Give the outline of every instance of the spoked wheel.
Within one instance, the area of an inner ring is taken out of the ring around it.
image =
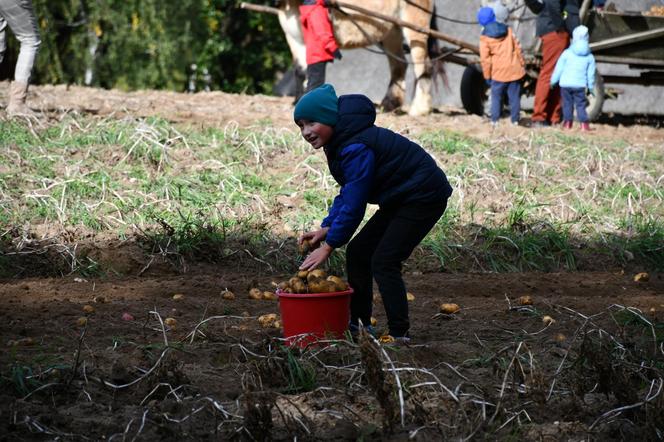
[[[602,76],[598,73],[596,73],[594,86],[593,90],[594,96],[589,94],[587,97],[588,103],[586,110],[590,121],[596,121],[602,113],[602,109],[605,98],[605,89],[603,80]]]

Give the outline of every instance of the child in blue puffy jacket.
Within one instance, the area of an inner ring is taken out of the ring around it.
[[[312,270],[324,263],[333,251],[347,243],[346,260],[348,282],[354,290],[350,305],[350,332],[358,332],[360,320],[365,327],[370,325],[373,297],[373,280],[376,280],[386,312],[390,336],[400,342],[408,342],[409,319],[406,289],[401,274],[402,264],[433,227],[445,211],[452,189],[444,173],[437,165],[435,161],[422,147],[399,134],[374,125],[376,114],[374,105],[366,96],[357,94],[337,96],[332,85],[325,84],[303,95],[294,109],[294,119],[304,139],[315,149],[323,148],[331,174],[341,187],[319,229],[306,233],[299,238],[300,244],[307,239],[314,249],[305,259],[299,269]],[[351,238],[363,219],[368,203],[379,205],[379,209],[356,235]]]
[[[588,27],[582,25],[575,28],[571,45],[562,54],[556,64],[551,80],[552,89],[558,82],[561,88],[563,121],[563,128],[571,129],[573,124],[574,108],[576,108],[577,116],[582,130],[586,131],[590,130],[588,116],[586,110],[587,103],[586,90],[593,94],[596,71],[596,63],[589,47]]]

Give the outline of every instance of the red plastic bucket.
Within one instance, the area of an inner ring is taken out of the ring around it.
[[[353,289],[349,288],[348,290],[340,292],[312,294],[294,294],[277,291],[285,339],[289,345],[295,344],[303,348],[319,339],[342,338],[348,327],[350,316],[350,299]]]

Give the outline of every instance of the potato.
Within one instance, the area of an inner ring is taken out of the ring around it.
[[[649,274],[645,272],[639,272],[641,273],[637,273],[634,277],[634,281],[637,282],[645,282],[649,281]]]
[[[105,296],[101,295],[100,295],[93,297],[93,301],[96,303],[107,303],[108,301],[108,300]]]
[[[286,291],[285,288],[290,286],[288,281],[283,281],[279,283],[278,283],[276,287],[278,289],[282,291]]]
[[[278,320],[274,322],[273,327],[277,329],[280,329],[282,326],[281,321]]]
[[[452,314],[457,313],[460,309],[459,305],[455,303],[443,303],[440,305],[440,309],[441,313],[446,314]]]
[[[127,312],[124,312],[121,317],[123,321],[132,321],[135,319],[133,315]]]
[[[95,312],[95,308],[93,306],[89,305],[84,305],[83,307],[83,311],[88,314],[91,314]]]
[[[377,325],[378,321],[377,320],[375,317],[371,317],[370,319],[370,323],[372,327],[378,326]]]
[[[278,299],[275,293],[273,292],[267,291],[263,291],[262,295],[262,299],[265,300],[274,300]]]
[[[234,300],[235,298],[235,294],[232,292],[228,290],[224,290],[221,294],[222,299],[229,300]]]
[[[307,287],[304,282],[305,281],[299,280],[291,284],[294,293],[300,294],[307,293]]]
[[[176,301],[180,301],[184,299],[186,297],[182,294],[174,294],[172,297],[172,299]]]
[[[315,269],[311,271],[310,271],[308,275],[307,276],[307,280],[310,278],[317,278],[324,279],[327,277],[327,273],[323,270],[321,269]]]
[[[309,272],[308,270],[301,270],[297,272],[296,276],[301,279],[304,280],[306,280],[307,276],[308,276]]]
[[[79,317],[76,322],[78,326],[82,327],[87,325],[88,319],[87,317]]]
[[[561,333],[557,333],[554,337],[555,341],[560,343],[566,341],[566,339],[567,339],[565,335]]]
[[[273,313],[269,313],[271,314],[266,314],[259,316],[258,321],[261,326],[265,328],[270,328],[274,326],[275,322],[277,322],[277,315]]]
[[[262,299],[262,291],[257,288],[252,288],[249,290],[248,297],[251,299],[258,300]]]
[[[331,275],[327,277],[327,281],[333,282],[336,288],[336,291],[344,291],[348,289],[348,284],[341,278],[337,276]]]
[[[300,278],[296,276],[290,278],[288,282],[288,283],[293,289],[296,284],[303,282],[304,281]]]
[[[316,277],[308,279],[308,292],[311,293],[325,293],[327,286],[328,285],[324,284],[326,281]]]
[[[379,342],[384,344],[393,343],[395,342],[395,338],[390,335],[384,335],[379,337]]]
[[[532,305],[533,303],[532,297],[528,295],[524,295],[524,296],[519,297],[517,301],[519,305],[525,306],[526,305]]]
[[[339,291],[335,283],[331,281],[325,280],[324,280],[322,284],[323,284],[323,290],[325,290],[321,293],[332,293],[337,292]]]
[[[287,285],[280,290],[284,293],[295,293],[290,285]]]
[[[542,322],[547,326],[554,323],[555,321],[551,316],[547,315],[546,315],[542,317]]]
[[[412,293],[408,292],[407,291],[406,298],[407,296],[407,301],[409,301],[410,302],[415,300],[415,296]]]
[[[303,242],[298,244],[298,250],[300,254],[304,256],[305,255],[311,250],[311,245],[310,241],[305,239]]]
[[[177,321],[176,319],[171,317],[167,317],[164,321],[164,324],[169,327],[173,329],[175,329],[177,325]]]

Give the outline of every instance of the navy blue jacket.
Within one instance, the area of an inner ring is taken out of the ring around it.
[[[445,201],[452,194],[452,189],[444,173],[436,164],[433,158],[417,144],[394,132],[374,125],[376,115],[373,103],[365,95],[341,95],[338,100],[339,118],[330,141],[324,149],[331,173],[341,188],[321,226],[329,228],[325,241],[331,246],[337,248],[347,243],[363,219],[367,203],[377,204],[384,210],[412,203],[432,203]]]

